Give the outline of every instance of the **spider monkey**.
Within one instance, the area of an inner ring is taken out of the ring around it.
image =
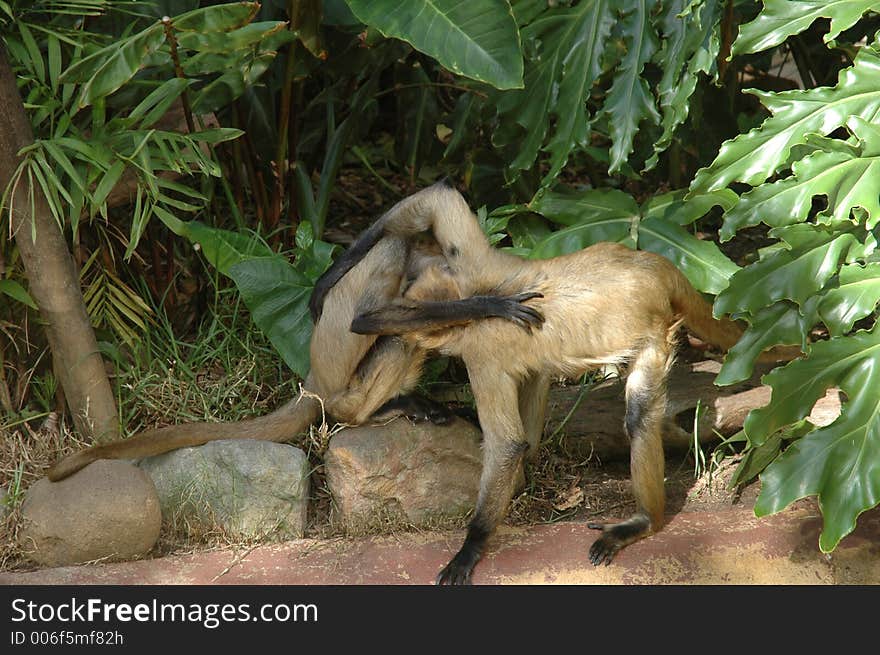
[[[390,235],[370,240],[371,248],[358,254],[358,261],[346,266],[346,279],[327,288],[325,278],[310,306],[315,324],[310,344],[310,372],[302,385],[306,392],[266,416],[232,423],[197,422],[144,431],[130,438],[81,450],[64,458],[50,468],[47,475],[51,481],[60,481],[98,459],[135,459],[222,439],[253,439],[281,442],[289,440],[317,420],[323,410],[339,422],[356,425],[372,421],[384,422],[397,415],[438,424],[448,423],[453,415],[444,407],[409,393],[417,384],[427,351],[414,342],[392,336],[360,335],[349,330],[355,316],[382,306],[399,297],[412,301],[431,300],[418,320],[420,327],[437,329],[500,317],[520,329],[531,329],[541,323],[541,314],[523,303],[534,295],[461,297],[453,279],[442,272],[446,264],[435,243]],[[385,218],[406,206],[405,202],[390,209]]]
[[[437,584],[468,584],[494,530],[505,515],[515,487],[515,474],[527,453],[535,451],[542,432],[550,379],[554,376],[576,377],[590,368],[606,364],[627,364],[625,428],[631,443],[631,476],[637,511],[621,523],[589,523],[602,532],[590,548],[589,559],[594,565],[609,564],[620,549],[657,531],[664,525],[664,458],[661,429],[666,400],[666,380],[673,359],[676,332],[682,324],[704,340],[727,350],[737,342],[743,331],[733,320],[713,318],[711,307],[668,259],[649,252],[632,250],[615,243],[597,243],[578,252],[545,260],[528,260],[492,248],[463,197],[447,184],[436,184],[402,201],[397,211],[378,220],[336,262],[318,283],[312,302],[316,308],[359,261],[390,236],[409,240],[430,232],[443,256],[443,266],[415,282],[428,286],[440,279],[462,298],[486,296],[514,297],[538,311],[544,319],[530,330],[519,329],[511,322],[474,321],[439,329],[424,320],[439,308],[438,302],[398,296],[358,313],[350,327],[357,334],[400,335],[416,348],[461,358],[466,365],[483,433],[483,467],[476,507],[462,547],[437,576]],[[764,354],[766,359],[792,358],[796,350],[778,348]]]

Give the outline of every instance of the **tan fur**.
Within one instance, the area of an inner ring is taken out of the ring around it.
[[[289,440],[304,430],[321,415],[321,403],[315,396],[323,400],[325,412],[342,423],[363,424],[386,401],[413,388],[418,380],[425,352],[416,345],[397,339],[386,339],[376,348],[377,337],[353,334],[349,329],[353,316],[388,302],[399,295],[407,277],[408,247],[400,238],[386,237],[338,284],[328,293],[323,312],[314,329],[310,345],[311,371],[303,385],[306,394],[290,401],[269,415],[248,420],[228,423],[192,423],[141,432],[131,438],[82,450],[59,461],[48,472],[49,479],[55,481],[65,478],[97,459],[134,459],[223,439],[251,439],[281,442]]]
[[[544,315],[543,328],[528,332],[507,321],[488,319],[440,330],[409,329],[399,299],[366,314],[381,334],[400,333],[420,348],[462,358],[467,367],[484,435],[484,467],[477,507],[463,547],[439,576],[440,583],[466,583],[487,539],[505,513],[514,488],[513,479],[527,446],[533,451],[542,425],[550,376],[576,376],[603,363],[628,364],[627,399],[627,428],[631,441],[631,472],[638,511],[620,525],[595,525],[604,531],[591,550],[593,563],[607,563],[620,548],[661,528],[664,518],[663,459],[661,431],[667,373],[673,358],[673,335],[681,323],[703,340],[729,350],[743,333],[734,321],[713,318],[711,307],[672,263],[661,256],[611,243],[599,243],[577,252],[547,260],[527,260],[492,248],[462,196],[449,187],[435,184],[400,203],[393,217],[385,217],[385,232],[404,238],[429,231],[437,241],[445,259],[445,274],[453,278],[460,297],[538,292],[544,296],[527,302]],[[411,302],[404,307],[415,311],[419,304]]]

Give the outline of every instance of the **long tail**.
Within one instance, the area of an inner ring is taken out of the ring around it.
[[[702,340],[728,351],[736,344],[743,335],[744,329],[741,324],[728,318],[714,318],[711,306],[691,285],[684,276],[676,270],[678,274],[672,300],[674,310],[683,317],[685,326]],[[762,353],[757,360],[763,362],[792,360],[802,355],[802,349],[797,346],[776,346]]]
[[[300,395],[269,415],[233,423],[211,423],[205,422],[185,424],[142,432],[128,439],[95,446],[69,455],[52,466],[47,475],[51,481],[62,480],[98,459],[135,459],[167,452],[181,448],[201,445],[215,440],[228,439],[251,439],[278,442],[287,441],[310,426],[321,414],[321,402],[312,396]]]

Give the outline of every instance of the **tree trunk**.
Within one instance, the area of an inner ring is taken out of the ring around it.
[[[64,237],[51,212],[41,188],[37,186],[33,189],[34,203],[32,216],[26,180],[22,180],[9,200],[14,210],[11,216],[11,226],[29,282],[29,290],[40,310],[57,370],[75,425],[80,433],[101,440],[116,438],[119,433],[118,417],[112,391],[84,305],[77,273]],[[0,47],[0,180],[0,192],[7,187],[20,161],[19,150],[33,142],[32,131],[4,50]]]

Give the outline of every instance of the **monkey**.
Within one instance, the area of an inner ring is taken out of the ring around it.
[[[666,380],[673,361],[677,332],[682,325],[705,341],[727,350],[739,340],[743,329],[731,319],[713,317],[711,306],[668,259],[613,243],[597,243],[579,251],[545,260],[528,260],[492,247],[462,195],[448,184],[436,184],[409,197],[394,214],[379,218],[330,269],[312,299],[316,306],[333,283],[339,283],[374,245],[390,235],[406,239],[430,232],[443,254],[446,275],[461,298],[487,296],[518,297],[544,317],[532,330],[520,330],[510,322],[469,322],[440,328],[426,324],[424,317],[438,311],[437,301],[401,296],[357,314],[350,327],[357,334],[398,335],[419,348],[461,358],[466,366],[483,435],[483,466],[475,511],[469,523],[463,545],[436,577],[436,584],[469,584],[475,567],[507,510],[515,487],[515,474],[525,458],[535,454],[543,427],[550,381],[555,376],[573,377],[602,364],[626,365],[624,428],[631,444],[630,468],[636,511],[620,523],[592,522],[588,526],[601,532],[588,551],[592,565],[608,565],[621,549],[660,530],[665,522],[664,460],[661,427],[666,401]],[[765,352],[766,359],[792,358],[801,350],[783,348]]]
[[[143,431],[128,439],[92,446],[61,459],[46,472],[50,481],[60,481],[98,459],[137,459],[221,439],[252,439],[287,442],[318,419],[323,411],[342,423],[352,425],[386,421],[402,414],[414,420],[446,425],[453,416],[445,407],[409,393],[417,384],[427,352],[416,343],[393,336],[361,335],[349,331],[354,316],[385,304],[400,296],[411,300],[450,301],[440,307],[428,307],[420,320],[421,327],[437,329],[479,320],[502,319],[524,329],[531,329],[543,319],[537,311],[522,303],[533,296],[520,294],[511,297],[487,296],[462,299],[452,277],[443,272],[445,264],[434,243],[429,240],[423,243],[391,235],[378,239],[370,239],[371,247],[358,255],[358,261],[347,266],[345,279],[329,285],[319,279],[309,307],[315,324],[310,343],[310,370],[303,384],[304,393],[267,415],[242,421],[222,423],[198,422]],[[386,214],[393,214],[401,208],[395,205]]]

